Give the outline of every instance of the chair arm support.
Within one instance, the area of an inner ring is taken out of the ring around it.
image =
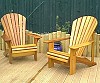
[[[36,34],[31,33],[27,33],[28,36],[31,36],[37,39],[43,38],[42,37]]]
[[[57,38],[59,39],[54,39],[46,41],[43,42],[45,43],[53,43],[59,41],[70,39],[71,38]]]
[[[80,44],[72,46],[69,46],[70,49],[79,49],[79,48],[87,46],[93,43],[94,43],[94,41],[91,41],[87,42]]]
[[[34,43],[37,45],[38,40],[41,38],[42,38],[42,37],[36,34],[31,33],[27,33],[28,36],[30,36],[34,37]]]
[[[69,39],[71,38],[57,38],[59,39],[54,39],[46,41],[43,42],[48,44],[48,50],[50,51],[54,50],[54,42],[65,40]]]
[[[4,34],[0,37],[3,38],[4,41],[7,42],[11,41],[11,39],[5,34]]]

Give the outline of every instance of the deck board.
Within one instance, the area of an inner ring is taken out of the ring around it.
[[[38,54],[38,61],[34,61],[34,57],[33,56],[29,56],[20,58],[17,58],[13,60],[13,64],[9,64],[8,58],[3,56],[1,50],[0,53],[1,54],[0,57],[0,83],[28,83],[37,73],[47,62],[46,56],[43,54]]]
[[[90,67],[87,66],[83,64],[78,63],[77,65],[77,69],[75,74],[73,75],[69,75],[69,68],[58,64],[55,64],[55,66],[51,68],[48,68],[46,65],[44,68],[39,74],[31,83],[99,83],[100,81],[100,73],[99,75],[100,71],[100,57],[96,57],[95,60],[97,63],[97,65]]]
[[[1,50],[0,52],[0,83],[99,83],[100,81],[100,57],[95,57],[95,61],[97,62],[97,65],[91,67],[87,67],[86,65],[78,63],[77,65],[77,69],[75,74],[73,75],[69,75],[69,68],[61,65],[59,64],[55,64],[55,66],[51,68],[48,68],[48,66],[44,64],[48,63],[47,62],[47,57],[44,55],[46,54],[38,53],[38,61],[34,61],[34,58],[31,56],[20,58],[15,59],[13,60],[13,64],[9,64],[8,58],[7,58],[3,56],[3,52]]]

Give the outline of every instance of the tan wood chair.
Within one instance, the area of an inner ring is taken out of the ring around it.
[[[66,40],[70,38],[62,38],[56,39],[45,41],[44,42],[44,43],[48,43],[49,51],[47,52],[48,60],[48,67],[53,67],[54,65],[54,63],[59,63],[70,67],[70,74],[74,74],[76,71],[76,62],[79,62],[87,65],[90,66],[96,65],[96,63],[94,61],[94,31],[97,25],[97,21],[96,18],[95,18],[92,16],[85,16],[81,17],[73,21],[71,34],[70,41],[69,52],[67,53],[54,50],[54,42],[59,41]],[[91,56],[91,60],[87,59],[87,58],[82,56],[84,50],[86,46],[90,45],[91,43],[91,52],[92,50]]]
[[[8,47],[8,48],[7,50],[5,46],[5,50],[4,54],[6,57],[8,53],[9,55],[9,62],[12,63],[12,58],[15,57],[25,56],[34,55],[34,59],[37,60],[37,44],[38,40],[42,37],[41,36],[34,34],[29,33],[27,34],[25,33],[26,27],[26,19],[23,15],[15,13],[10,13],[5,15],[1,18],[1,22],[2,24],[4,29],[4,33],[2,37],[5,42],[7,43]],[[34,37],[34,44],[25,44],[25,37],[26,35]]]

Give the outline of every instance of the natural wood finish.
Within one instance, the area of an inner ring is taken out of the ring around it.
[[[23,15],[15,13],[11,13],[9,14],[4,15],[1,19],[1,23],[2,23],[4,29],[4,33],[2,37],[5,42],[7,43],[9,50],[9,52],[6,48],[6,45],[5,47],[5,51],[4,53],[6,57],[8,53],[9,55],[9,62],[12,63],[12,58],[15,57],[25,56],[34,55],[34,59],[37,60],[37,46],[38,40],[42,37],[36,34],[33,34],[29,33],[28,36],[30,36],[34,37],[34,41],[33,44],[25,44],[25,40],[26,32],[25,34],[26,26],[26,19]]]
[[[9,63],[12,64],[12,50],[11,45],[11,41],[8,41],[7,44],[8,44],[9,52],[8,51],[9,55]]]
[[[32,36],[35,38],[42,38],[42,37],[36,34],[31,33],[27,33],[27,35]]]
[[[35,55],[35,52],[33,52],[37,50],[33,50],[33,51],[24,52],[18,53],[19,52],[21,51],[18,51],[17,53],[15,52],[12,53],[12,57],[16,57],[25,56]],[[22,53],[22,54],[21,55],[21,53]],[[35,60],[35,59],[34,58],[34,60]]]
[[[5,34],[4,34],[1,36],[5,42],[10,41],[12,40]]]
[[[76,60],[77,58],[77,62],[83,63],[89,66],[93,66],[96,65],[96,62],[93,62],[88,59],[84,57],[77,57]]]
[[[71,49],[70,54],[70,75],[74,74],[76,71],[76,49]]]
[[[53,53],[65,56],[69,57],[70,55],[71,54],[59,51],[53,50],[54,51],[50,51],[50,53]],[[47,53],[48,53],[48,52],[47,51]]]
[[[50,52],[47,52],[48,55],[50,55],[54,56],[58,58],[61,58],[66,60],[69,59],[69,55],[67,56],[68,55],[65,56],[58,54]]]
[[[78,49],[89,45],[95,42],[93,41],[89,41],[91,42],[87,42],[79,44],[72,46],[68,46],[72,49]]]
[[[24,45],[12,46],[12,49],[17,48],[22,48],[25,47],[23,48],[30,47],[34,47],[32,46],[36,47],[36,44],[26,44],[28,45]]]
[[[48,66],[49,68],[54,67],[54,62],[52,58],[48,58]],[[53,57],[51,56],[50,56],[48,57]]]
[[[49,43],[48,45],[49,49],[47,50],[51,51],[54,50],[54,43]]]
[[[69,52],[67,53],[64,52],[54,51],[54,42],[59,41],[65,40],[70,38],[62,38],[54,39],[46,41],[44,41],[44,43],[48,43],[49,47],[48,45],[48,50],[47,54],[48,58],[48,66],[50,67],[54,66],[54,63],[62,63],[66,65],[67,66],[66,64],[69,64],[70,70],[70,75],[74,74],[76,71],[76,62],[79,62],[87,65],[90,66],[96,65],[96,63],[94,61],[94,38],[93,33],[97,25],[97,21],[96,18],[95,18],[92,16],[85,16],[81,17],[73,21],[71,34],[70,41]],[[86,46],[88,46],[89,45],[93,45],[91,46],[92,50],[91,60],[82,57],[83,52]],[[90,39],[92,35],[92,40],[90,40]]]
[[[60,58],[59,56],[59,58],[54,56],[46,55],[49,57],[47,58],[53,59],[60,60],[58,61],[64,62],[68,62],[68,60]],[[50,63],[49,62],[49,64],[50,64]]]
[[[34,37],[34,43],[37,45],[38,40],[41,38],[42,38],[42,37],[36,34],[30,33],[29,33],[26,35]]]
[[[59,39],[54,39],[46,41],[43,42],[46,43],[51,43],[59,41],[61,41],[66,40],[71,38],[57,38]]]

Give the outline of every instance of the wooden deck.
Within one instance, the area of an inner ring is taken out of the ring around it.
[[[8,62],[8,58],[4,57],[2,53],[2,51],[0,51],[0,79],[0,83],[100,83],[100,57],[96,57],[95,60],[97,63],[97,65],[92,67],[87,67],[86,65],[80,64],[78,62],[77,67],[77,69],[76,74],[72,75],[69,75],[69,68],[58,64],[55,64],[55,67],[51,68],[48,68],[46,62],[47,64],[47,56],[46,58],[45,54],[38,54],[38,61],[34,61],[33,57],[31,56],[26,57],[22,58],[18,58],[14,60],[13,59],[13,64],[9,64]]]

